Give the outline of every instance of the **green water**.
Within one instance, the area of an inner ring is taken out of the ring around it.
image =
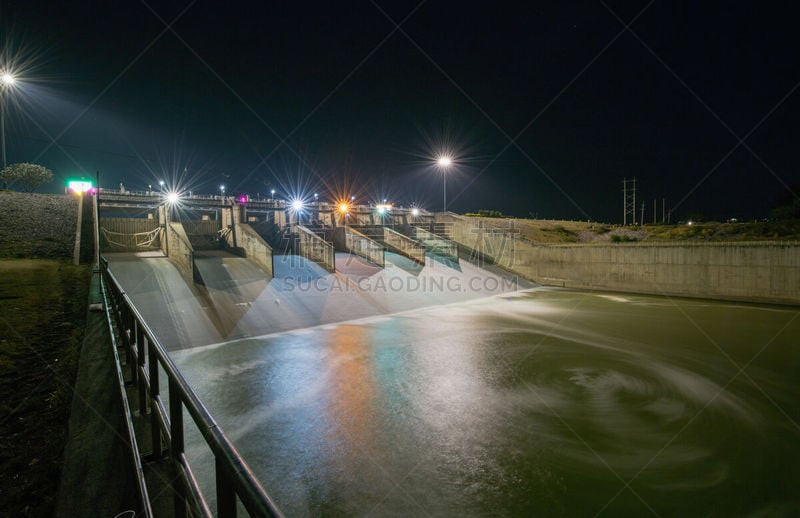
[[[498,297],[359,322],[329,326],[175,353],[178,364],[286,516],[797,516],[800,511],[800,315],[799,309],[629,295],[610,295],[541,289],[510,297]],[[195,435],[189,438],[189,455],[198,466],[209,462]],[[198,467],[199,475],[210,488],[213,475]]]

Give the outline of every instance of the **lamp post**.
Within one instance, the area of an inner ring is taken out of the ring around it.
[[[449,156],[443,155],[438,158],[436,163],[442,171],[443,181],[443,212],[447,212],[447,208],[446,187],[446,180],[447,170],[452,164],[452,160]]]
[[[223,185],[219,185],[220,195],[224,202],[224,198],[225,186]]]
[[[15,77],[11,74],[7,72],[2,72],[2,75],[0,79],[0,138],[2,149],[2,166],[4,169],[7,165],[6,156],[5,129],[4,125],[5,109],[5,91],[13,85],[16,81]]]

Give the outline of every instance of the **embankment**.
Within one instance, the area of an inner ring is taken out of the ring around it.
[[[583,289],[591,289],[780,304],[800,304],[800,242],[709,242],[576,244],[539,246],[523,239],[512,232],[494,228],[482,227],[480,223],[453,216],[444,216],[450,237],[461,245],[513,272],[541,284]]]
[[[77,196],[46,194],[22,193],[0,190],[0,257],[15,258],[70,260],[72,256],[76,233],[78,200]],[[81,262],[90,261],[93,253],[93,226],[91,197],[87,197],[83,206],[81,254]]]

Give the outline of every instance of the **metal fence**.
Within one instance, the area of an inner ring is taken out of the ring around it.
[[[412,237],[423,244],[428,252],[434,255],[443,256],[458,262],[458,247],[456,243],[438,236],[424,229],[416,226],[412,228]]]
[[[335,253],[334,246],[317,235],[312,231],[301,225],[294,225],[293,232],[297,234],[298,240],[298,254],[321,265],[327,270],[331,272],[335,271]]]
[[[381,267],[385,267],[385,249],[381,244],[369,238],[363,234],[349,227],[344,227],[345,247],[349,252],[362,257]]]
[[[237,499],[243,504],[249,515],[278,517],[282,514],[255,477],[245,461],[213,418],[175,365],[109,269],[107,259],[101,260],[103,292],[109,324],[119,337],[124,348],[131,382],[138,390],[139,413],[144,416],[149,414],[152,451],[150,458],[172,462],[181,477],[174,498],[175,515],[212,517],[212,513],[185,454],[184,433],[184,407],[190,416],[214,457],[216,478],[217,516],[237,516]],[[141,513],[145,516],[153,516],[141,470],[142,452],[134,451],[141,503]],[[162,396],[162,370],[165,374],[169,411],[165,406]],[[128,412],[128,429],[133,430]],[[131,447],[138,449],[134,440]]]
[[[402,254],[423,265],[425,264],[425,246],[406,236],[387,227],[383,227],[383,240],[388,246]]]

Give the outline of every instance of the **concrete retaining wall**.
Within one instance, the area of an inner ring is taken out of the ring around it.
[[[137,251],[161,248],[161,233],[154,231],[160,228],[157,219],[135,218],[100,218],[101,251]]]
[[[577,288],[770,303],[800,304],[800,242],[678,243],[653,243],[579,244],[538,246],[522,239],[518,235],[493,229],[482,229],[473,224],[450,217],[452,238],[479,259],[486,259],[540,284]]]
[[[165,242],[166,248],[166,253],[171,261],[175,263],[183,273],[194,278],[195,274],[193,259],[193,251],[189,239],[180,222],[171,222],[167,225]]]
[[[259,236],[254,229],[247,224],[238,224],[239,235],[238,246],[243,252],[245,257],[251,260],[267,271],[270,276],[274,276],[273,269],[273,257],[271,248],[264,239]]]

